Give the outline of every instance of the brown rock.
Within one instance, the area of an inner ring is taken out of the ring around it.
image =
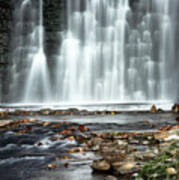
[[[40,113],[43,115],[49,115],[51,111],[50,109],[43,109],[45,110],[41,110]]]
[[[55,141],[59,140],[59,137],[54,136],[49,139],[54,142]]]
[[[69,163],[67,162],[63,164],[65,165],[64,166],[67,168],[69,165]]]
[[[74,141],[75,140],[74,136],[69,136],[71,137],[68,137],[69,142],[70,141]]]
[[[130,170],[136,166],[136,162],[126,162],[122,164],[121,169],[128,170]]]
[[[89,129],[83,125],[79,125],[78,130],[80,130],[82,132],[88,131]]]
[[[48,121],[42,123],[43,125],[44,126],[48,126],[52,123],[50,122],[46,122]]]
[[[57,128],[55,129],[60,128],[61,124],[60,123],[58,124],[54,124],[53,123],[52,128]]]
[[[156,113],[157,111],[157,109],[155,105],[152,105],[151,110],[149,110],[153,113]]]
[[[72,133],[72,131],[70,130],[66,130],[66,129],[62,131],[58,134],[65,135],[71,135]]]
[[[135,162],[121,162],[120,166],[115,168],[114,167],[115,174],[126,174],[135,172],[137,168],[137,163]]]
[[[41,142],[37,142],[36,144],[37,146],[41,146],[45,144]]]
[[[176,175],[177,173],[176,169],[175,169],[171,167],[172,168],[168,168],[165,170],[169,173],[168,174],[172,175]]]
[[[169,136],[169,133],[167,132],[164,132],[160,133],[156,133],[154,136],[156,140],[163,140]]]
[[[11,125],[9,124],[13,121],[7,120],[1,120],[0,123],[0,128],[4,127],[8,125]]]
[[[92,167],[94,170],[101,171],[106,171],[110,170],[110,164],[105,160],[96,160],[92,163]]]
[[[115,115],[116,113],[116,111],[112,111],[111,114],[111,115]]]
[[[46,168],[51,169],[56,169],[57,167],[57,165],[53,163],[49,164],[46,166]]]
[[[103,139],[101,138],[96,137],[94,138],[90,141],[89,142],[88,144],[91,145],[89,144],[94,145],[100,145],[103,141]]]
[[[172,108],[172,112],[177,113],[179,113],[179,104],[175,104]]]

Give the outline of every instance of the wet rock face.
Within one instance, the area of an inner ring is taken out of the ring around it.
[[[11,5],[10,1],[0,0],[0,63],[8,62],[7,61],[9,49],[9,42],[10,38],[9,40],[10,31],[12,16],[11,9]]]
[[[8,93],[8,86],[11,82],[11,78],[9,73],[9,69],[12,69],[12,66],[13,58],[11,54],[13,48],[12,38],[13,34],[14,22],[15,24],[13,15],[15,8],[17,5],[22,3],[22,1],[20,0],[0,0],[0,94],[3,94],[3,98],[1,100],[0,98],[0,102],[6,102],[9,100]],[[64,30],[66,27],[66,0],[43,0],[43,6],[44,4],[43,10],[45,34],[45,46],[44,44],[46,54],[48,59],[50,59],[48,62],[50,67],[53,69],[54,68],[52,67],[56,65],[56,63],[55,59],[53,59],[55,55],[59,53],[59,50],[61,42],[60,32]],[[38,7],[38,1],[34,0],[30,0],[35,4],[37,4]],[[30,28],[27,23],[27,31],[31,31],[31,28]],[[26,14],[27,18],[27,22],[28,20],[28,11]]]
[[[4,95],[3,99],[0,99],[1,103],[2,102],[6,99],[7,90],[8,78],[8,72],[7,74],[8,66],[8,62],[10,51],[10,42],[11,32],[12,14],[12,10],[11,1],[4,0],[0,0],[0,93],[3,93]],[[2,83],[2,82],[4,82],[3,86]]]

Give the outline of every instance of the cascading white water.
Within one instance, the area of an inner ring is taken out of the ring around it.
[[[15,30],[15,34],[17,39],[14,40],[16,48],[13,52],[13,59],[14,63],[13,68],[13,82],[11,86],[11,93],[18,97],[12,97],[15,99],[20,97],[21,98],[16,100],[19,102],[26,103],[30,103],[47,101],[50,95],[49,86],[50,86],[47,65],[46,57],[44,51],[44,45],[43,14],[43,1],[39,0],[35,3],[31,0],[24,0],[16,7],[15,16],[16,25]]]
[[[57,69],[61,74],[57,76],[57,82],[60,86],[61,92],[57,94],[57,102],[62,101],[67,101],[71,102],[80,101],[97,101],[101,100],[106,101],[125,100],[125,76],[125,38],[127,22],[126,17],[129,7],[127,0],[120,0],[116,1],[112,0],[108,1],[104,0],[87,0],[83,3],[79,0],[72,1],[68,0],[68,29],[61,48],[61,55]]]
[[[43,9],[42,11],[43,5],[43,1],[41,0],[39,0],[39,24],[36,28],[35,31],[36,31],[34,35],[35,35],[38,41],[38,49],[36,53],[34,54],[31,65],[30,70],[25,88],[25,94],[24,101],[27,102],[34,102],[34,100],[38,102],[39,100],[39,98],[37,97],[41,96],[40,100],[43,104],[43,101],[47,102],[50,98],[50,92],[49,90],[50,84],[48,71],[46,57],[44,51],[44,39],[43,18]]]
[[[152,50],[153,50],[152,37],[151,20],[152,16],[150,11],[149,9],[150,5],[149,1],[144,0],[140,2],[140,6],[146,8],[146,12],[138,23],[137,18],[136,20],[136,26],[133,26],[135,27],[129,25],[128,30],[128,40],[126,43],[126,69],[124,70],[126,75],[126,79],[125,79],[127,83],[125,89],[127,93],[127,100],[137,101],[141,101],[154,100],[156,91],[155,90],[156,81],[154,73],[156,68],[156,64],[153,58]],[[133,15],[134,17],[134,12],[130,11],[130,17],[134,22]]]
[[[174,60],[174,50],[175,48],[173,43],[174,41],[174,25],[172,19],[170,5],[171,5],[171,1],[169,0],[165,0],[165,2],[164,4],[162,0],[158,0],[160,1],[156,1],[159,13],[160,13],[161,17],[160,19],[161,23],[159,29],[160,34],[159,47],[159,62],[160,82],[160,92],[161,90],[160,98],[162,99],[166,99],[164,98],[168,97],[170,98],[172,91],[171,89],[172,87],[173,80],[171,72],[172,71],[168,72],[168,69],[171,63],[172,65]]]
[[[144,0],[133,1],[127,0],[67,0],[67,29],[62,33],[62,40],[55,69],[48,68],[47,61],[44,51],[43,7],[43,0],[23,0],[17,7],[15,13],[15,33],[14,41],[13,60],[11,94],[13,100],[29,103],[48,103],[49,101],[53,103],[77,103],[114,102],[123,103],[132,102],[169,101],[175,99],[174,95],[177,88],[171,92],[170,88],[176,87],[173,82],[174,78],[173,70],[177,60],[175,51],[176,47],[175,39],[177,26],[176,18],[177,8],[174,10],[175,6],[179,4],[176,0],[152,0],[154,1]],[[49,70],[52,75],[50,84],[49,75]]]
[[[137,102],[160,101],[168,101],[172,99],[168,89],[169,82],[173,78],[168,69],[170,62],[169,58],[174,57],[174,43],[172,27],[172,23],[170,7],[174,2],[168,0],[152,1],[145,0],[139,1],[136,8],[140,12],[135,12],[129,6],[129,0],[86,0],[85,2],[81,0],[67,0],[68,8],[68,25],[66,34],[63,37],[57,69],[58,72],[56,78],[57,87],[62,91],[58,92],[55,101],[58,102],[101,102]],[[156,44],[156,38],[158,41],[158,47]]]

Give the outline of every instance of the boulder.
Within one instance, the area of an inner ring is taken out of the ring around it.
[[[4,127],[3,128],[6,126],[11,124],[10,123],[13,121],[9,120],[1,120],[0,123],[0,128]]]
[[[101,171],[109,171],[111,166],[110,165],[106,160],[96,160],[92,163],[92,167],[94,170]]]
[[[176,175],[177,173],[176,169],[175,169],[171,167],[172,168],[167,168],[166,170],[168,174],[172,175]]]
[[[52,111],[51,109],[42,109],[42,111],[41,109],[39,113],[42,115],[50,115]]]
[[[152,105],[151,110],[149,110],[153,113],[156,113],[157,111],[157,109],[155,105]]]
[[[179,104],[174,104],[174,106],[172,108],[172,112],[177,113],[179,113]]]
[[[136,172],[137,168],[137,163],[135,162],[121,162],[119,166],[115,166],[113,167],[114,169],[115,174],[123,174],[121,175],[126,174],[127,174]]]

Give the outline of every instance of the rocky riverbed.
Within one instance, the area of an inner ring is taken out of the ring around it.
[[[123,133],[115,132],[98,134],[92,134],[87,137],[82,139],[90,149],[101,155],[101,160],[93,160],[92,166],[93,170],[99,172],[105,172],[115,176],[121,179],[178,179],[179,167],[179,125],[173,127],[171,126],[167,126],[160,129],[156,132],[140,133],[132,132],[134,133]]]
[[[108,114],[101,112],[97,115],[94,113],[83,115],[78,113],[74,115],[71,110],[72,114],[56,115],[48,110],[39,111],[39,113],[33,114],[35,112],[25,111],[21,111],[10,113],[5,111],[1,112],[0,129],[0,171],[2,180],[23,180],[25,179],[38,180],[46,179],[51,180],[61,179],[59,180],[105,180],[103,179],[112,180],[120,179],[124,180],[137,179],[178,179],[179,165],[179,136],[178,113],[170,112],[163,112],[155,111],[153,106],[153,112],[140,112],[126,113],[108,112]]]

